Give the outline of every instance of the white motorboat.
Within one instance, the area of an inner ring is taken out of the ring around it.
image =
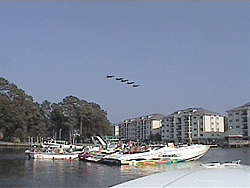
[[[105,154],[99,153],[94,153],[96,154],[92,154],[84,158],[86,160],[84,161],[95,162],[100,162],[100,160],[102,160],[104,156],[105,158]]]
[[[200,158],[209,150],[210,146],[208,145],[204,145],[196,144],[198,145],[194,145],[182,147],[171,147],[165,146],[152,148],[151,150],[144,152],[137,153],[131,154],[115,153],[107,156],[102,159],[110,161],[114,160],[119,162],[122,166],[124,164],[135,165],[141,161],[146,161],[150,160],[157,161],[177,161],[177,162],[181,161],[185,161],[196,160]]]
[[[135,188],[138,187],[152,187],[156,188],[171,187],[250,187],[250,165],[243,165],[238,162],[233,162],[231,163],[214,163],[202,164],[201,166],[185,169],[173,171],[164,172],[151,175],[136,179],[113,186],[111,188],[131,187]]]
[[[44,141],[45,142],[41,143],[41,147],[46,148],[54,148],[52,149],[62,147],[64,149],[68,149],[72,148],[74,150],[82,150],[83,148],[83,146],[74,145],[73,143],[73,145],[68,142],[69,141],[62,140],[58,140],[50,139],[52,140]]]
[[[28,157],[30,159],[46,159],[57,160],[61,160],[68,159],[66,160],[77,159],[79,154],[80,153],[75,152],[71,153],[61,153],[47,152],[43,152],[37,151],[39,152],[27,150],[26,149],[25,153]]]

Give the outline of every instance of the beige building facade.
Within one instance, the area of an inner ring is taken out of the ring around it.
[[[220,139],[220,135],[224,132],[224,116],[206,109],[202,108],[187,108],[189,109],[180,110],[173,113],[165,117],[162,122],[162,133],[161,131],[162,140],[167,142],[184,143],[210,143],[214,142],[219,139]]]
[[[230,127],[237,131],[239,134],[243,135],[244,140],[245,139],[249,139],[250,137],[250,103],[247,103],[245,104],[229,110],[227,112],[228,121],[227,119],[228,127],[229,129]]]

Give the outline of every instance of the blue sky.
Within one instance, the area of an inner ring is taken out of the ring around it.
[[[153,113],[169,114],[177,110],[193,107],[202,107],[223,114],[227,110],[249,102],[250,90],[250,48],[250,3],[245,1],[151,1],[44,1],[1,1],[0,6],[0,75],[16,85],[34,98],[35,101],[40,103],[46,100],[57,103],[67,96],[72,95],[90,102],[98,103],[108,114],[108,119],[113,123],[136,117]],[[136,88],[112,79],[106,79],[107,73],[136,82],[140,87]]]

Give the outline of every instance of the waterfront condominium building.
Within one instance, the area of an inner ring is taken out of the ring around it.
[[[242,137],[245,139],[249,139],[250,137],[250,103],[247,103],[243,105],[229,110],[227,111],[228,123],[228,127],[230,127],[232,128],[240,134],[244,136]]]
[[[220,135],[224,132],[224,116],[206,109],[202,108],[187,108],[189,109],[181,110],[177,111],[171,114],[166,116],[162,121],[162,127],[161,132],[162,140],[167,142],[182,143],[212,143],[220,139]]]
[[[151,114],[153,115],[149,115],[136,118],[132,118],[127,120],[124,120],[124,122],[121,122],[116,125],[119,129],[119,136],[120,138],[128,140],[141,141],[141,142],[146,140],[149,139],[150,135],[153,134],[159,133],[160,135],[161,127],[161,122],[164,116],[159,114]]]

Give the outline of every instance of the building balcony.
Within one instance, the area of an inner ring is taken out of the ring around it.
[[[246,110],[242,110],[244,111],[241,111],[241,116],[247,116],[248,114]]]
[[[243,123],[247,123],[249,121],[245,118],[240,121]]]
[[[178,125],[179,126],[176,126],[177,131],[178,130],[181,130],[182,128],[182,127]]]
[[[242,128],[243,129],[248,129],[248,126],[247,125],[243,125]]]
[[[248,131],[243,131],[243,136],[245,137],[249,136],[248,133]]]

